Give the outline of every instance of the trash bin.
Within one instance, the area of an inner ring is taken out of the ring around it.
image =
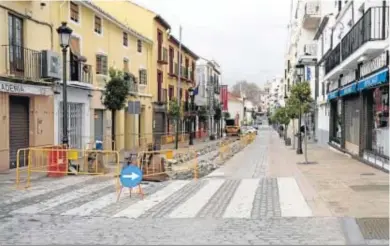
[[[95,149],[98,150],[103,150],[103,142],[99,140],[96,140],[95,145]]]

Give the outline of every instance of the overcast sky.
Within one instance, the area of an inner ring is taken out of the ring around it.
[[[163,16],[170,24],[172,28],[172,34],[179,38],[179,25],[183,26],[182,40],[184,44],[198,55],[207,59],[215,59],[221,66],[223,83],[231,85],[240,80],[246,80],[260,85],[275,76],[282,76],[284,72],[283,65],[287,34],[287,29],[290,13],[290,0],[285,0],[132,0],[135,2]]]

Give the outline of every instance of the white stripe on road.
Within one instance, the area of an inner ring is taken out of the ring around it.
[[[278,184],[279,197],[282,217],[308,217],[312,216],[312,212],[310,208],[306,202],[294,177],[281,177],[281,178],[277,178]]]
[[[62,204],[73,200],[78,198],[100,190],[109,186],[113,186],[113,190],[115,189],[115,185],[113,180],[109,180],[101,183],[94,184],[90,184],[80,189],[63,194],[60,195],[48,200],[25,207],[13,211],[10,213],[23,213],[32,214],[41,212],[45,210],[50,209]]]
[[[4,199],[3,201],[0,201],[0,205],[7,205],[13,203],[18,202],[24,199],[30,198],[44,194],[49,192],[54,191],[65,188],[69,186],[78,184],[89,180],[95,177],[92,176],[71,176],[67,177],[63,177],[58,180],[54,180],[46,181],[41,183],[37,182],[39,185],[32,184],[32,187],[26,190],[16,191],[12,194],[11,193],[12,198],[8,199]]]
[[[197,214],[209,200],[215,194],[225,181],[226,180],[209,180],[207,184],[203,187],[194,195],[181,205],[173,211],[172,212],[169,216],[169,217],[174,218],[192,218],[196,216]]]
[[[174,181],[166,187],[159,191],[132,205],[126,209],[114,215],[113,217],[121,217],[136,218],[140,216],[148,210],[150,209],[170,196],[182,188],[190,182],[191,181],[179,180],[178,181]]]
[[[259,179],[243,179],[239,186],[236,190],[234,195],[231,201],[225,211],[223,218],[250,218],[256,191],[259,185]]]
[[[96,211],[100,210],[111,204],[115,203],[117,199],[117,193],[115,192],[106,195],[97,199],[90,201],[78,207],[76,207],[65,212],[61,214],[64,215],[72,215],[83,216],[87,216],[91,214]],[[124,192],[123,190],[120,198],[124,198],[124,197],[128,198],[128,195],[123,194]],[[141,185],[142,188],[145,188],[145,185]],[[139,195],[137,194],[132,194],[135,195]]]

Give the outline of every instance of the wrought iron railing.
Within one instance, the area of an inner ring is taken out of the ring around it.
[[[92,84],[93,82],[93,75],[92,66],[83,62],[77,61],[72,61],[68,62],[69,65],[67,70],[68,72],[68,77],[70,81],[74,81]]]
[[[22,46],[16,45],[2,45],[3,51],[4,67],[1,69],[5,71],[0,73],[4,75],[13,77],[24,80],[37,81],[41,80],[42,76],[42,52],[26,48]]]
[[[370,41],[384,40],[388,38],[389,34],[389,7],[384,8],[382,7],[370,7],[364,14],[356,23],[350,30],[342,39],[340,43],[331,51],[328,57],[325,62],[325,74],[329,73],[333,69],[357,50],[366,43]]]

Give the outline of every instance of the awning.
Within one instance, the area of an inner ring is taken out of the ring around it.
[[[339,94],[339,91],[338,90],[328,93],[327,98],[329,100],[331,100],[337,98]]]
[[[339,90],[339,96],[342,97],[347,95],[352,94],[357,92],[357,83],[353,83],[352,85],[349,85]]]
[[[388,74],[389,76],[389,68],[386,68],[364,79],[360,80],[357,84],[357,90],[360,91],[361,91],[367,88],[373,87],[378,85],[388,83],[389,81]]]
[[[71,36],[69,43],[70,49],[72,53],[78,57],[82,56],[81,55],[80,50],[80,42],[79,38],[75,37],[76,36]]]

